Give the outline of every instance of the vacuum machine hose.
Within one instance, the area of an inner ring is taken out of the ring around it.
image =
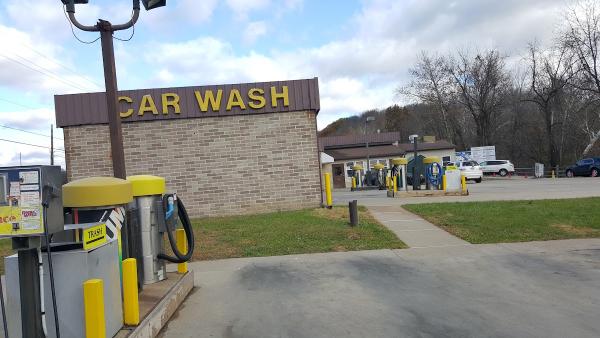
[[[165,254],[159,254],[156,256],[160,259],[163,259],[173,263],[183,263],[188,261],[192,256],[194,249],[194,235],[191,223],[184,205],[181,199],[178,198],[177,200],[178,215],[181,221],[184,230],[186,234],[187,244],[188,251],[184,254],[179,251],[177,247],[176,239],[174,237],[173,232],[175,229],[171,228],[171,222],[166,222],[167,232],[168,237],[172,250],[176,257],[169,256]]]
[[[427,166],[426,171],[426,176],[430,183],[435,186],[439,186],[442,182],[442,173],[443,169],[441,165],[437,162]],[[433,166],[437,166],[437,175],[434,175],[433,170]]]

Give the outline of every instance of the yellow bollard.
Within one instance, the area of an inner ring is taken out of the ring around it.
[[[352,179],[352,188],[355,189],[356,187],[356,177],[353,176]]]
[[[176,232],[176,237],[177,247],[179,251],[183,254],[186,254],[188,249],[187,247],[187,243],[185,233],[186,232],[182,229],[177,229]],[[178,263],[177,269],[179,274],[183,274],[188,272],[187,262],[183,262],[185,263]]]
[[[442,190],[445,191],[446,191],[447,187],[447,181],[445,173],[442,177]]]
[[[389,188],[390,184],[390,177],[388,176],[386,176],[386,188]]]
[[[467,189],[466,181],[466,177],[463,175],[461,175],[461,182],[462,192],[465,193],[466,193]]]
[[[136,259],[132,258],[124,259],[122,263],[123,269],[123,296],[124,318],[124,323],[127,325],[138,325],[140,321],[140,316],[138,292],[137,268]]]
[[[83,282],[84,312],[86,338],[106,338],[104,303],[103,292],[103,281],[100,279],[91,279]]]
[[[397,191],[397,176],[394,176],[393,179],[393,192],[396,193]]]
[[[555,178],[555,172],[553,169],[551,174],[552,178]]]
[[[325,185],[326,201],[326,205],[328,208],[332,208],[332,195],[330,177],[331,176],[328,172],[324,174],[325,178]]]

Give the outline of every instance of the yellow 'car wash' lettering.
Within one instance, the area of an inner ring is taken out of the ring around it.
[[[277,100],[279,99],[283,99],[283,106],[287,107],[289,104],[288,86],[282,86],[282,92],[280,93],[277,92],[277,88],[274,86],[270,87],[271,93],[271,99],[272,107],[275,108],[278,106]]]
[[[238,90],[236,89],[232,89],[229,93],[228,101],[227,103],[226,110],[229,111],[231,110],[233,106],[239,106],[241,110],[245,110],[246,108],[245,104],[244,103]]]
[[[266,106],[266,101],[264,97],[264,90],[259,88],[253,88],[249,90],[248,95],[249,99],[253,101],[248,101],[248,106],[253,109],[260,109]]]
[[[159,114],[153,99],[151,95],[144,95],[142,98],[138,112],[138,116],[142,116],[147,112],[152,112],[153,115],[157,115]]]
[[[121,118],[127,118],[131,116],[134,112],[134,108],[130,108],[124,112],[121,112],[119,113]],[[126,96],[119,96],[118,99],[119,102],[125,102],[132,105],[133,101],[130,97]]]
[[[162,103],[162,111],[163,115],[168,115],[169,111],[169,107],[173,107],[176,114],[180,114],[180,107],[179,103],[180,99],[179,95],[174,93],[164,93],[161,95]]]
[[[202,112],[207,112],[209,103],[210,103],[213,112],[219,112],[221,103],[222,97],[223,92],[220,88],[217,92],[217,97],[215,98],[212,90],[205,90],[203,98],[199,90],[194,91],[197,102],[199,107]]]

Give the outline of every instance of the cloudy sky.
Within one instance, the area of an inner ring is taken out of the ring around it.
[[[407,81],[408,70],[420,51],[444,53],[451,50],[497,48],[513,59],[521,57],[528,42],[536,39],[548,43],[561,22],[561,13],[568,0],[395,0],[168,0],[168,6],[148,12],[142,10],[133,38],[127,42],[115,41],[119,89],[128,89],[217,84],[309,78],[318,77],[320,82],[321,108],[318,118],[319,130],[338,118],[400,102],[393,90]],[[14,143],[0,140],[0,166],[49,162],[50,125],[54,123],[53,95],[103,90],[102,68],[99,41],[85,45],[74,37],[59,0],[0,0],[0,139],[31,144],[35,146]],[[85,24],[93,24],[99,17],[118,24],[127,21],[131,13],[131,0],[90,0],[88,5],[77,5],[77,18]],[[64,163],[62,130],[56,129],[57,163]],[[90,42],[99,37],[95,34],[74,30],[80,40]],[[132,31],[116,32],[117,38],[130,38]],[[30,133],[7,128],[23,129]]]

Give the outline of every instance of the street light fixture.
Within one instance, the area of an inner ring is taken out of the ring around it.
[[[367,160],[366,172],[370,172],[370,165],[369,146],[369,142],[367,132],[367,126],[369,122],[375,121],[375,117],[373,116],[367,116],[365,120],[365,126],[364,133],[366,142],[366,146]]]
[[[66,7],[66,11],[72,24],[81,30],[91,32],[100,32],[105,83],[107,109],[111,149],[111,154],[113,169],[113,176],[119,178],[126,179],[126,173],[121,123],[117,109],[118,103],[117,99],[118,91],[116,75],[113,40],[113,32],[128,29],[134,25],[138,20],[140,8],[140,0],[133,0],[133,14],[130,20],[124,24],[114,25],[107,21],[99,19],[96,25],[90,26],[84,25],[77,21],[75,14],[75,4],[87,4],[89,0],[61,0]],[[143,0],[144,7],[149,10],[167,5],[165,0]]]

